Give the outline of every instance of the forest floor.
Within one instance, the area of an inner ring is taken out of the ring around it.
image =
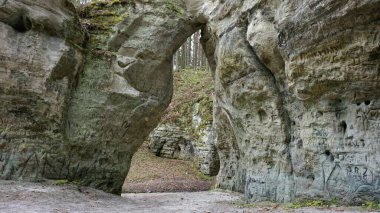
[[[145,142],[135,154],[132,160],[130,171],[123,187],[123,192],[128,193],[139,193],[162,192],[174,192],[197,191],[205,191],[210,190],[212,182],[212,178],[202,175],[194,166],[192,162],[180,160],[163,158],[155,156],[154,154],[150,152],[146,142]]]

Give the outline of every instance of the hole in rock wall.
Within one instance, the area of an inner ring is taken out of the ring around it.
[[[363,103],[365,103],[363,104],[367,106],[371,104],[371,100],[366,100],[363,102],[359,102],[355,103],[358,105],[356,106],[359,106]]]
[[[32,29],[32,23],[30,19],[26,16],[20,16],[16,23],[13,25],[11,26],[17,31],[23,33],[28,31]]]
[[[262,109],[261,108],[258,112],[258,114],[260,122],[264,122],[267,120],[267,116],[268,117],[266,112]]]
[[[330,161],[334,161],[334,157],[330,151],[331,150],[325,150],[324,154],[325,154]]]
[[[212,129],[213,115],[213,78],[200,42],[201,32],[199,31],[190,36],[180,48],[173,54],[173,92],[172,101],[161,119],[161,122],[135,154],[132,160],[131,166],[124,187],[124,192],[146,192],[146,190],[151,192],[164,191],[186,191],[190,189],[194,191],[206,190],[210,189],[213,176],[217,175],[220,166],[218,154],[214,146]],[[138,184],[147,184],[145,191],[138,191]],[[150,186],[148,182],[156,183]]]
[[[297,142],[297,148],[299,149],[303,148],[303,143],[302,139],[299,139]]]
[[[345,134],[347,129],[347,125],[345,121],[342,121],[339,125],[339,132],[342,132],[340,133]]]
[[[316,113],[317,118],[322,117],[323,116],[323,112],[321,111],[317,111],[317,115]]]

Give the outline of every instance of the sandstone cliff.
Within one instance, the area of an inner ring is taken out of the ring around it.
[[[0,175],[6,179],[64,178],[79,179],[85,184],[116,193],[120,191],[122,182],[128,171],[131,156],[154,127],[170,101],[172,92],[171,56],[187,37],[202,27],[203,45],[212,69],[215,84],[214,119],[215,140],[221,163],[218,179],[218,187],[242,192],[253,200],[291,201],[297,198],[338,198],[350,203],[380,199],[380,110],[380,0],[374,0],[308,0],[255,0],[251,1],[235,0],[186,1],[186,5],[174,0],[150,1],[111,1],[94,3],[98,11],[85,17],[119,17],[113,22],[118,23],[111,37],[106,34],[90,37],[89,49],[96,38],[104,43],[90,50],[98,50],[102,56],[87,55],[85,64],[81,46],[83,39],[78,20],[71,5],[66,1],[54,1],[2,0],[0,4],[0,57],[0,99]],[[113,8],[117,11],[107,15],[105,8]],[[104,42],[109,38],[108,51]],[[83,74],[77,74],[83,65]]]
[[[74,7],[68,1],[24,1],[0,1],[0,116],[0,178],[5,179],[12,179],[35,180],[41,178],[60,178],[66,175],[69,162],[70,151],[63,147],[67,140],[64,134],[64,125],[67,119],[67,110],[70,103],[72,91],[76,87],[78,74],[83,66],[83,50],[82,46],[84,38]]]
[[[243,192],[250,198],[257,200],[289,201],[295,198],[308,198],[317,197],[330,198],[337,197],[349,202],[358,202],[362,199],[379,199],[379,154],[380,148],[379,139],[380,133],[379,124],[379,52],[379,13],[375,12],[380,9],[380,1],[227,1],[223,3],[214,1],[197,8],[197,15],[208,18],[207,31],[210,38],[206,43],[211,47],[209,56],[216,61],[215,72],[216,92],[215,113],[216,145],[219,152],[221,163],[218,181],[220,187]]]

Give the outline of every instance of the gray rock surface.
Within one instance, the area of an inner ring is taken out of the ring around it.
[[[72,6],[66,1],[50,1],[10,0],[0,2],[0,96],[0,178],[11,179],[62,178],[79,179],[85,184],[115,193],[120,193],[122,183],[128,171],[131,156],[158,123],[160,117],[170,101],[172,90],[171,62],[173,53],[187,37],[202,27],[204,48],[214,75],[215,91],[213,134],[220,159],[220,168],[217,182],[219,187],[242,192],[253,200],[291,201],[297,198],[341,199],[350,203],[380,199],[380,92],[380,12],[380,0],[296,0],[263,0],[185,1],[193,17],[184,11],[185,5],[175,0],[141,1],[121,5],[129,8],[124,19],[117,27],[109,43],[111,57],[88,57],[84,66],[81,47],[83,36]],[[77,74],[83,65],[84,75]]]
[[[200,25],[189,18],[180,2],[174,1],[164,1],[144,2],[122,1],[92,4],[81,15],[85,17],[89,16],[98,23],[83,23],[89,31],[95,30],[98,34],[91,34],[87,47],[90,51],[84,64],[81,46],[84,38],[75,9],[69,1],[32,1],[28,0],[16,1],[4,1],[0,7],[1,47],[1,79],[0,90],[1,94],[0,153],[0,174],[3,179],[24,179],[37,180],[42,178],[78,180],[83,184],[114,193],[120,193],[129,168],[131,157],[158,122],[160,117],[170,101],[172,92],[172,54],[191,34],[199,29]],[[107,24],[122,22],[115,28],[108,28]],[[113,8],[114,12],[108,13],[104,11]],[[112,38],[108,34],[112,32],[116,32]],[[106,50],[107,39],[110,52]],[[83,73],[78,75],[82,67]]]
[[[207,38],[204,42],[210,59],[215,62],[215,74],[216,94],[214,123],[216,138],[221,164],[218,180],[219,187],[244,192],[246,196],[255,200],[271,200],[279,202],[290,201],[296,198],[312,198],[319,197],[328,199],[337,198],[353,203],[365,200],[379,200],[380,196],[379,158],[380,154],[379,99],[380,92],[379,66],[380,62],[379,51],[380,40],[379,33],[379,1],[255,1],[237,1],[227,0],[223,2],[208,2],[198,7],[195,14],[208,18]]]
[[[161,125],[152,131],[150,136],[149,149],[157,156],[174,159],[193,160],[195,156],[195,152],[193,144],[190,139],[190,137],[187,133],[176,126],[170,125]]]
[[[189,135],[186,131],[182,130],[178,126],[165,124],[162,124],[155,128],[150,135],[149,146],[150,150],[157,156],[174,159],[193,161],[198,168],[203,174],[211,176],[217,176],[219,169],[219,157],[214,142],[212,127],[210,125],[203,130],[199,130],[202,136],[196,140]]]
[[[0,8],[0,178],[5,179],[35,180],[45,177],[55,178],[66,172],[62,166],[65,160],[66,151],[62,151],[65,142],[64,129],[63,125],[67,118],[67,107],[70,100],[71,92],[77,82],[78,73],[83,65],[82,44],[84,37],[80,27],[79,20],[75,13],[75,8],[65,1],[33,1],[33,7],[30,1],[9,1],[1,1]]]

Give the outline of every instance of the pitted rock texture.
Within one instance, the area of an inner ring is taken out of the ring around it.
[[[194,14],[203,17],[208,17],[208,26],[204,40],[210,61],[216,61],[215,68],[216,96],[214,117],[215,139],[220,156],[221,166],[218,178],[219,187],[244,192],[248,198],[255,200],[271,200],[279,202],[289,201],[299,198],[311,199],[318,197],[325,199],[339,198],[348,203],[358,203],[364,200],[379,200],[380,194],[379,158],[380,154],[379,100],[380,82],[380,58],[379,54],[380,36],[379,13],[380,1],[336,1],[332,0],[316,1],[237,1],[227,0],[222,3],[218,1],[192,5],[196,8]]]
[[[74,7],[66,1],[33,1],[33,8],[30,1],[9,1],[1,1],[0,8],[0,152],[0,178],[5,179],[13,179],[34,180],[45,177],[59,177],[63,173],[61,165],[65,151],[61,150],[65,140],[63,125],[66,119],[67,106],[69,102],[72,88],[75,86],[78,73],[83,65],[83,59],[81,46],[84,38]]]
[[[120,1],[121,6],[130,7],[109,42],[110,58],[89,56],[82,76],[76,75],[83,63],[79,46],[83,38],[71,6],[65,1],[0,1],[0,48],[1,137],[0,169],[2,178],[27,179],[39,177],[81,179],[85,184],[116,193],[120,192],[123,180],[128,171],[131,156],[157,124],[171,97],[172,83],[171,63],[172,55],[188,36],[202,27],[202,42],[214,75],[215,91],[213,129],[221,166],[217,180],[219,187],[242,192],[253,200],[291,201],[297,198],[337,198],[350,203],[380,199],[380,118],[379,114],[380,106],[380,0],[284,0],[255,0],[249,1],[237,0],[211,1],[187,0],[186,5],[174,0],[128,2]],[[76,77],[81,79],[75,84]]]
[[[0,167],[1,177],[7,179],[26,179],[37,180],[41,178],[79,180],[81,184],[90,186],[114,193],[120,193],[129,168],[131,157],[153,128],[158,124],[160,117],[170,101],[172,92],[172,75],[171,70],[173,53],[189,36],[199,29],[200,25],[188,16],[181,2],[173,1],[136,2],[132,1],[103,1],[93,4],[80,14],[84,17],[99,18],[101,23],[83,23],[89,32],[97,31],[97,34],[91,34],[87,47],[89,51],[84,64],[81,46],[84,38],[75,9],[69,1],[39,1],[23,0],[1,2],[0,12],[1,36],[1,77],[1,144]],[[83,66],[83,74],[77,75]],[[107,13],[106,8],[115,10]],[[111,32],[117,33],[110,39]],[[120,25],[108,27],[112,23]]]

